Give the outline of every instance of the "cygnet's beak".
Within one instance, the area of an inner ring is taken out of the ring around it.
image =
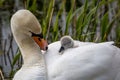
[[[32,37],[34,40],[39,46],[41,50],[47,51],[48,47],[48,44],[46,40],[44,38],[43,40],[43,35],[42,34],[38,34],[32,33]]]
[[[59,52],[61,52],[65,50],[65,49],[62,45],[59,50]]]

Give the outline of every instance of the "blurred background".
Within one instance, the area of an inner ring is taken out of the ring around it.
[[[40,23],[43,31],[44,38],[48,40],[48,44],[54,42],[58,40],[63,36],[65,35],[69,35],[74,39],[85,42],[97,42],[95,43],[109,41],[114,41],[116,46],[120,47],[120,0],[0,0],[0,80],[4,80],[4,78],[10,80],[13,76],[16,71],[20,68],[23,62],[19,49],[12,35],[10,25],[10,19],[11,17],[17,10],[22,9],[27,9],[29,10],[36,16]]]

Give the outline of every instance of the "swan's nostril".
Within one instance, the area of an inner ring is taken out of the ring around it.
[[[48,46],[47,45],[46,50],[48,50]]]

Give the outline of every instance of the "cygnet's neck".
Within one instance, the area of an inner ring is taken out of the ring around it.
[[[13,32],[16,41],[20,49],[23,59],[24,62],[23,66],[29,66],[38,65],[45,66],[44,58],[42,54],[41,55],[41,51],[37,44],[35,43],[31,36],[29,36],[26,34],[19,32],[15,32],[14,34]]]

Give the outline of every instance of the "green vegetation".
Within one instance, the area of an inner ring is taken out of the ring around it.
[[[40,21],[43,31],[44,36],[50,43],[55,41],[60,40],[58,39],[64,35],[70,35],[75,39],[82,41],[98,42],[109,41],[115,41],[118,45],[120,41],[119,31],[120,27],[119,22],[120,12],[119,8],[114,9],[114,7],[109,7],[110,5],[117,4],[118,1],[112,0],[103,0],[99,1],[95,0],[90,1],[86,0],[84,4],[80,6],[75,5],[77,4],[76,0],[66,1],[67,0],[62,0],[60,4],[61,5],[57,11],[54,9],[56,8],[55,4],[55,0],[49,0],[46,4],[42,5],[44,6],[42,10],[44,11],[43,13],[44,17],[42,18],[38,18]],[[35,16],[39,16],[39,14],[37,14],[38,9],[38,6],[32,5],[30,6],[28,6],[26,7],[32,11],[37,15]],[[60,24],[60,20],[62,16],[63,14],[65,18],[65,24],[63,25],[58,25]],[[52,24],[51,21],[53,16],[56,16],[55,20]],[[68,11],[67,3],[69,3],[70,6]],[[33,0],[33,4],[35,4],[36,0]],[[113,13],[112,12],[116,12],[112,15],[111,16],[109,15]],[[111,31],[117,32],[113,34]],[[45,0],[44,4],[47,1]],[[119,6],[120,5],[116,6],[119,7]],[[64,14],[66,13],[67,15]],[[63,29],[64,27],[64,31]]]

